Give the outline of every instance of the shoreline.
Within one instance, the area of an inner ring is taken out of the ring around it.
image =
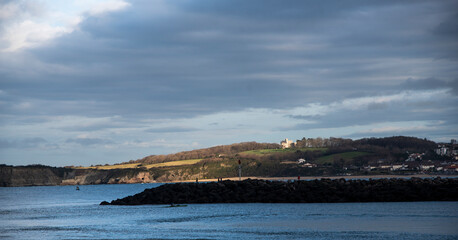
[[[313,180],[329,179],[333,180],[338,179],[352,180],[363,179],[399,179],[422,178],[458,178],[458,174],[449,175],[437,174],[415,174],[411,175],[365,175],[343,176],[300,176],[300,180],[308,181]],[[0,188],[5,187],[23,187],[46,186],[73,186],[96,185],[103,185],[126,184],[145,184],[160,183],[164,184],[169,183],[194,183],[197,181],[196,180],[186,180],[164,181],[150,181],[144,182],[140,181],[125,183],[107,183],[85,184],[78,184],[66,182],[67,183],[53,184],[32,184],[9,186],[0,186]],[[242,177],[241,181],[249,179],[254,180],[279,181],[293,181],[298,180],[298,177],[268,177],[251,176],[247,177]],[[218,182],[218,178],[213,178],[211,179],[198,179],[198,183]],[[231,177],[229,178],[222,178],[223,181],[229,180],[230,181],[239,181],[239,177]]]
[[[353,180],[327,178],[314,181],[273,181],[254,179],[239,181],[229,181],[215,182],[164,184],[158,187],[146,189],[142,192],[109,202],[103,201],[99,205],[134,205],[155,204],[159,205],[168,204],[184,204],[227,203],[320,203],[367,202],[402,202],[425,201],[458,201],[458,178],[416,178],[408,179],[398,178],[383,178],[367,180],[363,179]]]
[[[318,179],[316,180],[325,179],[340,179],[342,178],[347,180],[358,179],[370,179],[368,178],[377,179],[381,179],[398,178],[409,179],[414,177],[417,178],[434,178],[438,177],[443,178],[458,177],[458,175],[447,175],[435,174],[431,175],[427,174],[415,174],[411,175],[365,175],[343,176],[300,176],[300,180],[313,180]],[[248,177],[241,177],[241,181],[249,179],[256,180],[281,181],[294,180],[298,180],[298,177],[265,177],[252,176]],[[179,181],[157,182],[153,183],[181,183],[196,182],[196,180],[177,180]],[[219,179],[198,179],[199,182],[217,182]],[[222,180],[238,181],[240,179],[237,177],[232,177],[228,178],[222,178]]]

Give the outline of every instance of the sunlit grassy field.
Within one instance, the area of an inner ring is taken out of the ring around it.
[[[287,148],[283,149],[267,149],[253,150],[242,152],[244,154],[264,155],[270,154],[283,153],[294,152],[298,151],[298,150],[303,152],[308,151],[320,151],[324,152],[327,151],[327,148],[298,148],[300,149],[294,148]]]
[[[77,167],[77,169],[94,169],[103,170],[120,169],[137,168],[144,167],[148,169],[152,168],[167,167],[177,166],[192,165],[197,163],[201,161],[203,159],[192,159],[188,160],[182,160],[159,163],[154,164],[142,165],[140,163],[128,164],[121,164],[113,165],[101,166],[81,167]]]
[[[142,166],[148,168],[166,167],[176,166],[191,165],[195,164],[201,161],[203,159],[189,159],[191,160],[186,160],[172,161],[168,162],[160,163],[146,165]]]
[[[119,169],[136,168],[139,166],[139,163],[136,163],[132,164],[124,164],[100,166],[81,167],[77,167],[77,169],[95,169],[104,170]]]

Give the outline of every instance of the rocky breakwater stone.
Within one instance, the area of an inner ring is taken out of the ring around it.
[[[202,183],[187,183],[165,184],[155,188],[147,189],[138,194],[109,202],[104,201],[100,205],[125,205],[160,204],[225,203],[317,203],[340,202],[392,202],[415,201],[458,201],[458,179],[446,178],[423,179],[419,178],[403,179],[380,179],[358,180],[347,180],[342,178],[333,180],[327,179],[308,181],[269,181],[261,180],[229,181]]]

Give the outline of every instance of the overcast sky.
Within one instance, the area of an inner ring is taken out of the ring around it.
[[[406,135],[447,142],[458,137],[458,1],[346,1],[194,0],[155,1],[101,0],[2,0],[0,6],[0,163],[15,165],[42,164],[57,166],[115,163],[138,159],[151,154],[163,154],[246,141],[278,142],[285,138],[298,139],[305,137],[337,137],[354,138]]]

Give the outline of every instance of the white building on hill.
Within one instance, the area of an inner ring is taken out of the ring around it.
[[[293,141],[286,138],[286,139],[280,142],[281,145],[283,149],[288,148],[290,148],[293,143]]]

